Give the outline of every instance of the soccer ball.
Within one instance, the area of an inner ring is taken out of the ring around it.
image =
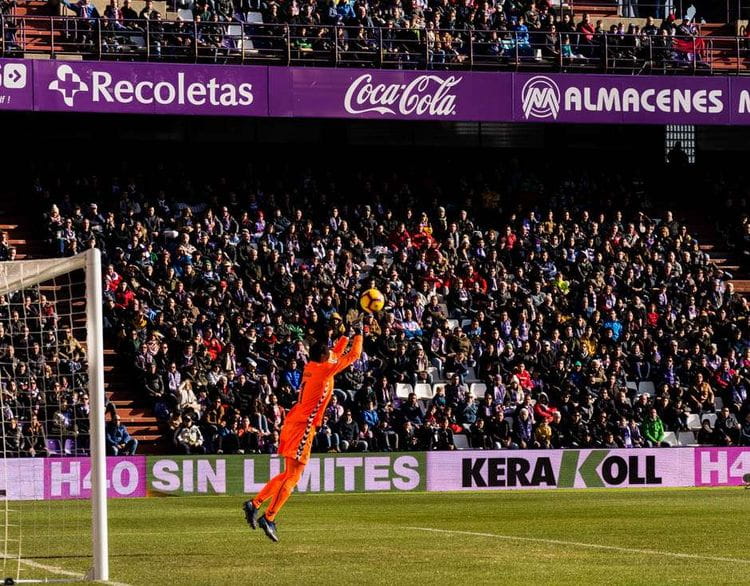
[[[365,291],[360,298],[360,305],[363,310],[368,313],[374,313],[382,310],[385,304],[385,299],[382,293],[378,289],[372,288]]]

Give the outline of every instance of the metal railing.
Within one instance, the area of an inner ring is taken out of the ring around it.
[[[202,63],[452,70],[512,70],[521,71],[539,69],[633,74],[646,73],[715,73],[738,74],[750,73],[750,40],[744,37],[680,36],[662,34],[624,33],[615,30],[591,35],[575,32],[556,32],[501,31],[468,29],[436,30],[429,23],[426,28],[362,27],[249,23],[235,21],[219,22],[143,20],[117,21],[106,18],[42,17],[17,16],[0,18],[2,29],[0,56],[15,57],[42,54],[54,57],[63,54],[75,54],[86,60],[156,61]]]

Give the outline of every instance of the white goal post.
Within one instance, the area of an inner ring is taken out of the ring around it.
[[[109,581],[106,450],[105,441],[105,409],[106,399],[104,389],[102,276],[100,250],[93,248],[75,256],[62,258],[0,262],[0,296],[7,298],[14,295],[28,301],[19,292],[44,290],[42,286],[73,273],[79,275],[83,271],[84,279],[68,286],[68,290],[85,290],[85,319],[86,335],[85,358],[88,377],[87,394],[89,403],[88,432],[88,446],[82,453],[90,458],[91,500],[91,538],[92,550],[81,558],[92,557],[91,568],[76,578],[97,581]],[[32,582],[71,581],[72,572],[60,571],[59,575],[70,576],[63,581],[47,578],[34,579],[24,571],[23,579],[19,579],[20,569],[24,563],[24,569],[46,567],[26,555],[22,547],[23,515],[19,512],[19,536],[13,539],[12,556],[9,552],[9,515],[16,506],[5,497],[6,520],[4,562],[12,558],[19,564],[14,576],[5,575],[6,582]],[[12,475],[7,468],[5,420],[9,417],[3,404],[3,473],[5,483]],[[71,321],[75,316],[77,323],[83,323],[83,309],[80,314],[70,314]],[[31,455],[40,460],[39,454],[31,450]],[[42,327],[34,340],[41,338]],[[42,324],[41,314],[35,318]],[[54,455],[50,450],[42,455]],[[56,314],[52,319],[56,322],[59,318]],[[60,457],[67,454],[60,449]],[[67,303],[72,306],[69,296]]]

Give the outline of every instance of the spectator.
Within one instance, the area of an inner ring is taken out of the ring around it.
[[[734,414],[731,414],[728,407],[723,407],[721,411],[717,414],[717,418],[714,427],[715,442],[719,445],[726,446],[730,446],[735,445],[739,442],[741,426]]]
[[[105,433],[107,454],[111,456],[125,455],[128,456],[134,455],[138,446],[138,441],[130,436],[126,428],[121,422],[121,417],[115,413],[106,426]]]
[[[360,427],[354,419],[351,410],[346,410],[343,418],[338,422],[337,432],[340,439],[341,451],[367,451],[368,447],[368,441],[360,437]]]
[[[174,440],[177,448],[186,454],[206,454],[206,449],[204,442],[204,438],[202,433],[198,426],[194,425],[193,419],[189,416],[184,416],[180,426],[175,433]]]
[[[644,444],[648,447],[670,447],[668,443],[664,442],[664,425],[662,421],[659,417],[656,409],[652,408],[641,426],[644,439]]]
[[[320,452],[329,452],[338,453],[340,450],[339,446],[340,442],[338,434],[334,432],[330,424],[327,416],[324,416],[321,426],[318,429],[316,435],[316,449]]]
[[[430,449],[441,451],[451,451],[456,450],[453,431],[449,426],[449,421],[446,419],[442,419],[437,427],[434,431]]]

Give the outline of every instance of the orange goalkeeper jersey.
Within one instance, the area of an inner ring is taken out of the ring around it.
[[[342,353],[348,343],[348,338],[342,336],[337,341],[330,353],[329,361],[325,363],[310,362],[304,367],[298,401],[287,414],[281,433],[278,454],[284,457],[293,458],[303,463],[308,461],[315,429],[321,425],[327,405],[332,395],[334,376],[341,372],[358,359],[361,354],[363,341],[362,335],[358,335],[353,338],[352,346],[346,353]]]

